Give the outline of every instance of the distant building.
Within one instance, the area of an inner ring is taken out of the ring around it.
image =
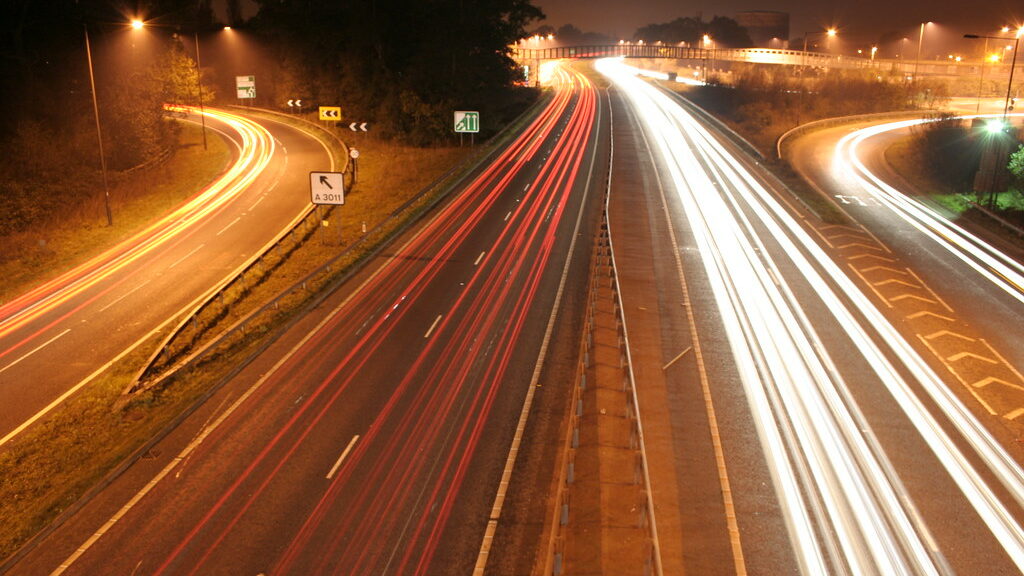
[[[789,13],[774,11],[743,11],[736,14],[736,20],[740,26],[746,29],[755,47],[768,48],[787,48],[789,36]]]

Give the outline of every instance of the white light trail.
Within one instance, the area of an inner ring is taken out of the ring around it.
[[[859,158],[858,148],[865,140],[880,134],[926,123],[931,119],[915,119],[878,125],[855,131],[843,137],[836,148],[833,160],[833,169],[839,177],[853,179],[871,196],[900,216],[909,224],[934,241],[983,277],[1020,302],[1024,303],[1024,266],[981,239],[945,218],[931,208],[893,188],[870,171]],[[1002,118],[1001,114],[962,116],[963,121],[978,118]]]
[[[931,537],[801,305],[759,237],[765,230],[817,295],[849,339],[1017,566],[1024,569],[1024,532],[906,382],[902,371],[911,373],[1018,503],[1024,502],[1024,476],[1018,466],[895,329],[789,213],[711,134],[669,97],[643,81],[615,60],[602,60],[598,65],[627,95],[677,191],[704,265],[762,442],[801,570],[805,573],[892,574],[938,574],[949,570]],[[861,324],[848,307],[854,307],[867,326]],[[899,358],[902,368],[889,361],[890,353]]]

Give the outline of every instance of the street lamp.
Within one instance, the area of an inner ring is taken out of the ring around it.
[[[824,36],[830,39],[838,34],[836,28],[830,28],[822,32],[805,32],[803,43],[803,53],[804,67],[806,63],[808,49],[808,38],[814,36]]]
[[[196,51],[196,64],[197,86],[199,100],[200,114],[202,130],[204,150],[208,150],[207,143],[207,139],[205,121],[205,114],[203,101],[202,88],[201,68],[200,53],[198,37],[198,32],[194,29],[194,36]]]
[[[918,46],[917,55],[915,62],[913,78],[913,82],[916,83],[918,79],[918,69],[921,57],[921,53],[923,44],[923,38],[926,25],[931,23],[929,22],[924,22],[920,24],[919,42]]]
[[[811,35],[816,36],[823,35],[828,38],[836,37],[838,31],[834,28],[830,28],[822,32],[805,32],[804,35],[802,58],[803,62],[800,68],[800,83],[798,91],[797,121],[797,125],[801,124],[803,111],[804,99],[806,63],[808,52],[808,40]]]
[[[703,64],[704,70],[703,79],[706,86],[708,84],[709,70],[709,58],[710,60],[710,67],[712,74],[714,70],[713,40],[709,34],[703,34],[702,38],[703,54]]]
[[[1004,102],[1003,121],[1004,126],[1007,125],[1008,114],[1010,106],[1010,99],[1016,59],[1020,38],[1024,28],[1020,28],[1014,36],[1013,53],[1011,61],[1010,70],[1006,95]],[[980,38],[989,39],[1006,40],[1011,38],[999,36],[988,36],[972,34],[965,34],[963,38],[976,39]],[[980,105],[980,94],[979,96],[979,107]],[[1006,27],[1004,30],[1008,30]]]
[[[101,169],[104,188],[104,203],[108,226],[112,226],[112,214],[110,204],[109,186],[107,174],[105,158],[96,91],[91,54],[91,49],[88,31],[87,23],[83,23],[86,50],[90,83],[98,141],[98,147],[101,164]]]

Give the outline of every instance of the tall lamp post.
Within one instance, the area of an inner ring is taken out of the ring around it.
[[[98,148],[101,164],[101,169],[104,188],[104,203],[108,226],[112,226],[112,214],[110,204],[109,186],[106,167],[97,98],[94,77],[90,43],[87,24],[83,23],[86,50],[90,83],[98,141]]]
[[[917,84],[918,76],[918,72],[919,64],[921,59],[921,55],[923,44],[923,39],[926,25],[931,23],[929,22],[924,22],[920,24],[919,40],[916,59],[915,61],[913,77],[913,83]]]
[[[198,31],[194,29],[194,36],[196,52],[196,65],[197,87],[198,92],[200,113],[204,150],[207,150],[207,138],[205,122],[205,115],[202,92],[201,64],[200,57],[200,53],[198,37]]]
[[[979,86],[979,93],[976,108],[976,114],[980,114],[980,107],[982,99],[984,83],[984,78],[985,64],[988,57],[988,38],[985,38],[980,69]]]
[[[1014,71],[1021,33],[1024,29],[1022,27],[1013,38],[1014,42],[1013,55],[1012,55],[1008,82],[1005,100],[1004,99],[1003,122],[1004,126],[1007,125],[1008,116]],[[965,34],[963,38],[974,39],[982,38],[987,39],[1008,40],[1008,37],[994,36],[988,36],[972,34]]]
[[[816,36],[823,35],[828,38],[836,37],[837,31],[835,28],[830,28],[823,32],[805,32],[804,36],[802,57],[803,63],[800,69],[800,85],[798,93],[799,98],[797,110],[797,125],[801,125],[804,100],[803,95],[804,91],[806,63],[808,51],[808,40],[811,35]]]
[[[834,28],[830,28],[822,32],[805,32],[803,42],[803,55],[804,65],[806,65],[807,54],[808,50],[808,39],[812,36],[824,36],[829,39],[837,35],[837,30]]]
[[[978,175],[975,180],[975,187],[979,194],[987,191],[989,208],[995,208],[997,191],[1004,187],[1006,170],[1005,166],[1006,158],[1009,154],[1009,140],[1003,132],[1009,127],[1008,116],[1014,71],[1019,40],[1024,27],[1014,37],[1013,53],[1002,119],[1001,123],[997,126],[990,125],[989,129],[993,136],[1001,136],[986,139]],[[980,38],[1002,40],[1008,40],[1008,37],[965,34],[964,38],[976,39]]]

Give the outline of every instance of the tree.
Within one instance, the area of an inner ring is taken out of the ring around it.
[[[1019,145],[1017,150],[1011,154],[1007,168],[1014,180],[1015,187],[1020,191],[1024,193],[1024,145]]]
[[[293,91],[287,95],[279,90],[272,95],[276,101],[302,96],[312,102],[341,103],[348,117],[374,121],[378,132],[406,137],[421,143],[447,135],[447,121],[427,121],[427,117],[447,118],[453,109],[465,107],[490,112],[483,118],[493,118],[501,114],[518,74],[508,48],[525,35],[525,26],[544,15],[527,0],[411,0],[338,2],[333,0],[258,0],[259,11],[252,24],[274,54],[273,60],[288,67],[276,66],[266,74],[280,80],[286,78]]]
[[[710,37],[713,38],[719,47],[736,48],[742,48],[754,46],[746,30],[733,19],[725,17],[714,16],[707,26],[707,30]]]
[[[633,35],[633,40],[643,40],[648,43],[661,42],[669,44],[677,44],[683,42],[691,45],[700,42],[704,33],[704,25],[700,20],[685,16],[666,23],[656,24],[650,24],[640,28]]]
[[[752,42],[746,30],[734,20],[726,17],[714,16],[711,21],[706,23],[699,19],[688,17],[678,18],[667,23],[657,24],[650,24],[637,30],[633,37],[636,40],[643,40],[648,43],[659,42],[670,44],[686,43],[692,45],[698,44],[706,34],[715,41],[717,48],[738,48],[752,46]]]

